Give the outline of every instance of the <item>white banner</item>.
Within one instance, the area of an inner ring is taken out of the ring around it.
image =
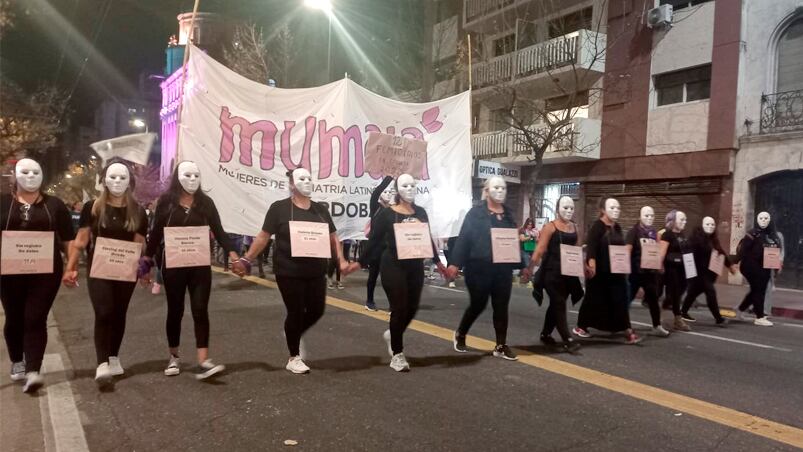
[[[282,89],[259,84],[240,76],[193,47],[188,67],[179,141],[179,160],[192,160],[198,163],[202,174],[202,187],[215,200],[226,232],[253,235],[260,231],[268,205],[289,195],[286,171],[301,166],[310,170],[314,184],[313,200],[327,204],[341,239],[361,239],[368,216],[370,193],[382,178],[382,174],[369,174],[364,163],[364,146],[371,130],[428,141],[428,154],[415,203],[426,209],[434,237],[458,236],[462,220],[471,205],[470,94],[466,92],[440,101],[418,104],[400,102],[379,96],[346,79],[319,87],[299,89]]]
[[[135,163],[146,166],[156,135],[155,133],[137,133],[100,141],[90,144],[90,146],[101,158],[105,162],[111,158],[116,157]]]

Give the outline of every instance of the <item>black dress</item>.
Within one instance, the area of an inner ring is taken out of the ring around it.
[[[613,332],[623,331],[631,328],[628,307],[626,274],[611,274],[610,264],[609,245],[624,245],[625,243],[621,228],[618,224],[607,226],[600,220],[596,220],[590,230],[587,242],[587,259],[596,259],[596,271],[595,276],[587,281],[586,288],[586,295],[579,312],[578,327],[585,330],[592,328],[604,331]]]
[[[576,232],[563,232],[556,228],[551,236],[541,266],[544,273],[544,286],[549,298],[549,306],[547,310],[541,335],[549,336],[556,328],[564,342],[569,341],[571,337],[566,316],[566,301],[571,293],[574,302],[581,298],[583,289],[578,277],[564,275],[561,273],[560,248],[561,244],[573,246],[577,244],[578,236]],[[579,292],[580,296],[575,296]]]

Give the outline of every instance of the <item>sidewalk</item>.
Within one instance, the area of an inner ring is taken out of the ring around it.
[[[788,289],[776,288],[769,297],[771,301],[772,311],[769,315],[780,317],[784,317],[798,319],[803,319],[803,291]],[[749,290],[749,286],[743,285],[717,284],[716,287],[718,295],[718,300],[721,307],[735,310]]]

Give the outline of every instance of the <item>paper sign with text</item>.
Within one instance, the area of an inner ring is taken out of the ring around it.
[[[367,171],[391,176],[395,178],[402,174],[408,174],[417,179],[421,179],[422,171],[427,160],[427,142],[419,140],[376,132],[369,132],[365,148],[365,166]]]
[[[721,254],[713,249],[710,257],[708,269],[717,275],[721,275],[724,268],[725,255]]]
[[[290,221],[289,223],[291,246],[291,257],[325,258],[328,259],[332,257],[331,250],[329,226],[327,223],[296,221]]]
[[[781,248],[765,247],[763,257],[763,268],[768,269],[776,269],[776,270],[781,268],[780,249]]]
[[[631,268],[630,253],[626,246],[622,245],[609,245],[609,252],[611,273],[618,274],[627,274],[631,273]]]
[[[90,277],[100,279],[134,282],[137,280],[137,273],[138,263],[142,248],[142,244],[135,242],[124,241],[102,237],[98,237],[95,244],[92,260],[92,264],[90,272]]]
[[[582,277],[584,273],[583,256],[582,247],[562,244],[560,244],[560,254],[561,274],[567,276]]]
[[[641,250],[640,269],[648,269],[657,270],[661,269],[662,260],[661,255],[661,246],[656,243],[641,243]]]
[[[164,228],[165,251],[166,268],[173,268],[203,266],[211,265],[210,234],[209,226],[195,226],[191,227],[168,227]]]
[[[682,257],[684,266],[684,270],[686,275],[686,279],[690,279],[696,277],[697,277],[697,272],[693,253],[686,253],[682,255]]]
[[[519,245],[518,229],[506,228],[491,228],[492,253],[493,263],[512,263],[517,264],[521,263],[521,255]]]
[[[0,252],[0,274],[6,275],[21,274],[35,274],[54,273],[54,233],[50,231],[2,231],[2,248]]]
[[[428,223],[414,222],[394,223],[394,230],[398,259],[402,260],[407,259],[427,259],[433,257],[433,246]]]

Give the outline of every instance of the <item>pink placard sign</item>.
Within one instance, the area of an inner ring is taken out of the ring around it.
[[[769,247],[765,247],[763,257],[763,268],[768,269],[774,269],[779,270],[781,267],[780,248]]]
[[[622,245],[609,245],[609,252],[611,273],[618,274],[627,274],[631,273],[631,268],[630,253],[626,246]]]
[[[35,274],[54,273],[54,233],[50,231],[2,231],[2,247],[0,251],[0,274],[6,275],[23,274]]]
[[[199,266],[211,266],[210,237],[209,226],[193,226],[191,227],[168,227],[164,228],[165,251],[166,268],[194,267]]]
[[[661,255],[661,246],[656,243],[641,243],[641,248],[640,269],[647,269],[660,270],[662,262]]]
[[[583,277],[584,273],[583,256],[582,247],[563,244],[560,244],[560,254],[561,274],[567,276]]]
[[[433,257],[432,242],[428,223],[416,222],[394,223],[394,230],[398,259],[402,260],[409,259],[427,259]]]
[[[327,223],[296,221],[289,221],[291,248],[291,257],[322,258],[331,259],[331,251],[329,227]]]
[[[519,250],[519,238],[517,229],[509,228],[491,228],[492,255],[493,263],[515,263],[517,264],[521,262],[521,254]]]
[[[724,268],[725,255],[721,254],[713,249],[710,257],[708,269],[717,275],[721,275]]]
[[[90,277],[98,279],[133,282],[137,280],[137,268],[142,248],[142,244],[135,242],[124,241],[102,237],[98,237],[96,241],[92,259],[92,264],[90,272]]]
[[[404,174],[408,174],[417,179],[421,178],[423,169],[427,158],[427,145],[426,141],[376,132],[370,132],[365,147],[365,169],[372,174],[381,174],[394,177]]]

